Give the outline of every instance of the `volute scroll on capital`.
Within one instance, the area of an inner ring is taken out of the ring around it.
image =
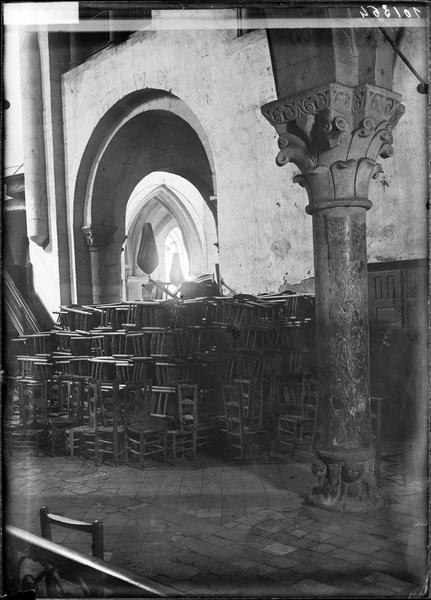
[[[275,161],[280,167],[292,161],[302,172],[293,179],[306,188],[310,198],[310,212],[330,202],[351,201],[368,209],[371,205],[367,199],[370,177],[377,177],[383,170],[377,159],[392,157],[392,130],[404,112],[400,96],[394,92],[368,84],[353,88],[336,83],[332,83],[290,98],[274,101],[262,107],[262,113],[275,128],[279,135],[278,145],[280,150]]]

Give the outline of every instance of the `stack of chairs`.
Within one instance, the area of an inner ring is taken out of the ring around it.
[[[183,454],[195,456],[199,444],[192,441],[200,435],[189,430],[192,423],[203,431],[202,406],[207,403],[205,414],[213,417],[212,427],[217,423],[226,430],[224,385],[238,386],[245,416],[244,426],[267,429],[274,406],[279,404],[283,382],[312,375],[315,371],[314,334],[312,322],[313,298],[305,295],[253,296],[239,295],[233,298],[211,297],[178,302],[173,300],[61,306],[54,331],[20,337],[16,348],[18,370],[10,379],[13,402],[9,429],[17,446],[26,442],[39,450],[43,445],[53,454],[83,455],[98,460],[105,456],[115,462],[139,455],[127,450],[128,402],[138,402],[144,413],[147,394],[143,392],[150,384],[151,390],[170,389],[175,399],[168,404],[175,407],[173,415],[160,415],[166,430],[165,458]],[[251,396],[259,398],[261,403],[256,423],[248,422],[246,380],[253,380]],[[182,384],[196,386],[199,399],[195,403],[195,388],[178,387]],[[151,403],[157,403],[157,393],[151,391]],[[197,419],[194,415],[195,405],[201,408]],[[136,410],[130,410],[136,422]],[[151,414],[159,414],[153,406]],[[25,431],[25,440],[18,436]]]
[[[21,449],[31,450],[37,453],[46,448],[48,416],[50,406],[48,395],[58,394],[55,378],[55,364],[53,356],[53,351],[55,347],[55,339],[51,333],[38,333],[27,335],[13,341],[17,351],[16,371],[9,379],[8,400],[8,411],[10,418],[5,421],[5,431],[8,450],[11,454],[14,450]],[[56,396],[53,406],[59,401]]]

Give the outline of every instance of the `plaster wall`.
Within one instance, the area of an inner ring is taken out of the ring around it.
[[[381,262],[425,258],[427,254],[427,168],[427,95],[419,94],[416,89],[418,81],[405,64],[397,57],[395,64],[393,83],[393,90],[401,94],[406,111],[393,131],[394,143],[394,156],[381,162],[384,172],[383,177],[370,184],[370,199],[374,204],[367,214],[368,254],[368,262]],[[406,28],[401,49],[419,73],[424,76],[427,72],[427,59],[426,28],[418,29]]]
[[[169,91],[184,101],[196,116],[206,133],[214,159],[218,213],[221,273],[227,284],[241,292],[259,292],[279,289],[287,273],[290,281],[298,281],[309,276],[312,266],[311,219],[303,212],[306,202],[305,191],[291,182],[290,167],[279,169],[275,164],[277,145],[276,134],[261,115],[260,106],[276,97],[267,39],[264,32],[256,31],[239,38],[234,31],[215,30],[211,31],[164,31],[135,33],[126,43],[101,52],[63,76],[63,90],[66,146],[66,165],[69,213],[72,217],[73,197],[78,170],[87,142],[102,116],[118,101],[129,93],[148,88]]]
[[[214,160],[218,214],[221,274],[228,285],[239,292],[255,293],[282,289],[313,277],[312,238],[311,218],[303,211],[308,201],[304,190],[291,182],[298,169],[292,165],[276,167],[277,139],[275,131],[264,119],[260,111],[262,105],[276,98],[276,94],[266,33],[257,30],[237,39],[235,31],[207,30],[203,31],[165,31],[137,32],[126,42],[99,53],[63,76],[64,127],[66,147],[66,168],[69,220],[73,221],[73,198],[78,170],[86,145],[98,122],[113,105],[129,93],[148,88],[170,92],[186,103],[196,116],[207,136]],[[403,64],[396,63],[394,90],[402,93],[407,110],[394,132],[395,156],[383,162],[386,183],[372,182],[370,192],[373,208],[367,213],[369,261],[403,260],[425,256],[426,131],[423,120],[426,98],[416,92],[416,82]],[[404,49],[421,72],[425,72],[424,52],[418,52],[418,32],[408,30]]]

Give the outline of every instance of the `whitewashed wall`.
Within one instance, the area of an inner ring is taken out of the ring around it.
[[[219,218],[221,273],[226,282],[238,291],[253,293],[277,290],[313,276],[311,218],[303,212],[307,202],[305,191],[291,181],[297,170],[292,164],[279,169],[275,164],[277,138],[274,130],[261,115],[260,107],[276,97],[266,33],[257,31],[238,38],[233,31],[159,31],[135,34],[125,43],[102,52],[63,76],[63,82],[68,200],[71,215],[76,176],[85,147],[99,120],[118,101],[129,93],[146,88],[169,91],[185,102],[197,117],[208,137],[215,164]],[[369,258],[372,262],[425,257],[425,193],[426,189],[424,108],[426,98],[416,93],[416,83],[404,65],[397,63],[394,89],[403,94],[407,110],[394,132],[395,157],[384,161],[387,186],[380,182],[373,183],[370,191],[373,207],[368,214]],[[417,32],[408,32],[406,51],[419,58]]]

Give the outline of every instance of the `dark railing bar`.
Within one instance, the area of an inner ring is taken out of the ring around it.
[[[385,30],[385,29],[379,26],[379,29],[385,38],[393,48],[397,54],[410,70],[415,76],[424,86],[428,85],[424,78],[421,77],[404,54],[398,47],[393,40]]]
[[[93,572],[94,577],[109,577],[122,583],[139,589],[151,596],[170,598],[182,596],[181,592],[165,585],[153,582],[146,578],[135,575],[120,567],[114,567],[100,559],[85,555],[11,525],[5,525],[5,531],[8,537],[13,538],[21,542],[28,547],[32,547],[39,555],[43,554],[43,560],[47,560],[46,555],[51,555],[51,560],[54,567],[56,558],[62,564],[69,562]]]

